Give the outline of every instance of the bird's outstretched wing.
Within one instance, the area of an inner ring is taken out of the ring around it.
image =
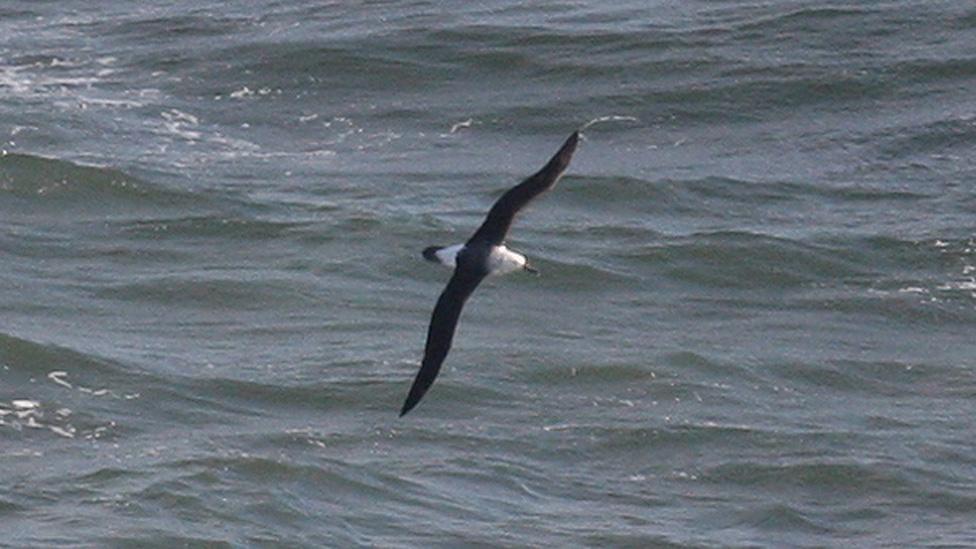
[[[541,170],[507,191],[494,204],[483,223],[468,242],[482,241],[490,245],[500,245],[504,239],[516,214],[528,203],[538,195],[552,188],[556,183],[569,164],[578,142],[580,132],[576,131],[567,139],[559,150]]]
[[[415,379],[400,413],[401,417],[417,405],[434,381],[450,349],[457,324],[464,303],[483,279],[485,274],[462,268],[459,265],[438,300],[431,317],[422,365]]]

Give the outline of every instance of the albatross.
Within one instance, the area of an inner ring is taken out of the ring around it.
[[[457,324],[464,304],[482,280],[489,275],[499,275],[520,271],[538,274],[530,265],[525,256],[505,247],[505,239],[516,214],[537,196],[553,188],[568,166],[579,141],[579,131],[575,131],[564,143],[558,151],[541,170],[505,192],[493,205],[483,223],[465,243],[449,246],[429,246],[421,252],[425,259],[452,268],[453,274],[439,298],[431,316],[422,363],[400,412],[400,418],[413,409],[432,385],[451,347]]]

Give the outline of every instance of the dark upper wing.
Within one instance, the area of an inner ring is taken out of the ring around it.
[[[576,131],[565,142],[560,149],[541,170],[506,192],[500,198],[492,207],[483,223],[468,242],[482,240],[490,244],[500,244],[504,239],[517,212],[535,197],[554,186],[569,164],[578,142],[580,132]]]
[[[415,379],[400,413],[401,417],[411,410],[421,399],[434,381],[451,346],[456,326],[464,303],[484,277],[482,274],[459,268],[455,269],[454,274],[439,298],[433,312],[428,332],[424,356],[421,367]]]

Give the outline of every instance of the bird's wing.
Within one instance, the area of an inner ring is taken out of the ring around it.
[[[417,405],[434,381],[450,349],[455,331],[463,305],[485,275],[481,273],[475,273],[459,267],[455,269],[454,273],[438,300],[431,317],[422,365],[415,379],[400,413],[401,417]]]
[[[500,245],[504,239],[517,212],[538,195],[552,188],[568,166],[578,143],[579,135],[578,130],[570,136],[558,151],[541,170],[505,192],[492,207],[483,223],[468,242],[474,242],[480,240],[493,245]]]

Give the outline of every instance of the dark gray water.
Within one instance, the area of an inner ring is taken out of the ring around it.
[[[456,546],[881,547],[976,545],[976,154],[976,8],[971,2],[567,2],[556,3],[320,2],[10,2],[0,4],[0,529],[2,546]],[[429,313],[449,273],[421,260],[423,246],[464,241],[501,191],[540,166],[573,129],[602,116],[610,120],[590,126],[566,178],[518,220],[510,239],[543,273],[490,280],[469,302],[443,374],[416,411],[396,418],[421,356]]]

